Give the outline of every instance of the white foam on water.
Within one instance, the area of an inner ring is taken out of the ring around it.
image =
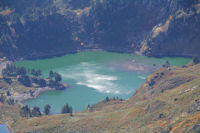
[[[92,88],[102,93],[107,93],[118,94],[127,93],[126,91],[124,92],[120,89],[119,85],[115,82],[113,82],[121,79],[119,77],[107,74],[102,74],[98,72],[101,68],[102,67],[97,64],[95,64],[83,62],[79,64],[78,65],[71,67],[59,72],[60,73],[62,74],[63,78],[75,80],[77,85],[81,85],[86,86],[90,88]]]
[[[146,79],[146,77],[142,76],[136,76],[141,79]]]

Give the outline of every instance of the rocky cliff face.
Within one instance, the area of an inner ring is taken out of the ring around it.
[[[200,54],[200,42],[199,44],[200,38],[200,33],[198,29],[200,28],[200,6],[199,2],[198,4],[192,1],[192,3],[190,4],[186,4],[186,5],[182,7],[177,9],[175,12],[170,15],[168,19],[156,25],[151,32],[149,36],[144,39],[149,49],[145,51],[146,54],[152,56],[191,56],[195,54]]]
[[[138,52],[150,56],[192,56],[195,54],[199,54],[200,48],[200,1],[198,0],[143,0],[135,0],[131,1],[125,0],[120,1],[116,0],[93,0],[89,1],[81,0],[58,0],[34,1],[18,0],[10,1],[4,0],[0,2],[0,27],[1,31],[0,36],[0,56],[5,56],[11,58],[33,58],[75,52],[82,49],[99,48],[109,51],[124,52]]]

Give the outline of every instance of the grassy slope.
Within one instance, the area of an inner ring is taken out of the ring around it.
[[[25,119],[18,119],[17,121],[9,123],[9,127],[12,128],[12,133],[19,133],[27,131],[37,131],[37,133],[46,133],[53,132],[66,133],[66,131],[81,132],[116,132],[114,131],[121,132],[170,132],[196,132],[200,130],[198,126],[200,122],[200,113],[194,109],[192,110],[191,106],[194,104],[195,100],[200,99],[200,64],[196,65],[185,68],[176,67],[169,70],[162,68],[149,76],[147,80],[135,94],[129,100],[125,101],[118,101],[102,102],[95,105],[88,111],[76,114],[72,118],[67,115],[58,114],[60,115],[44,116],[39,118]],[[151,88],[148,84],[151,78],[155,79],[156,82]],[[160,73],[163,72],[165,76],[154,78],[157,73]]]
[[[12,105],[5,104],[1,104],[0,107],[0,123],[8,123],[9,121],[13,121],[12,122],[20,118],[19,112],[20,106],[16,104],[11,106]]]
[[[19,83],[16,78],[12,78],[13,83],[11,84],[6,83],[2,78],[0,74],[0,93],[2,93],[6,94],[9,89],[11,95],[13,96],[25,93],[29,93],[30,90],[34,91],[37,88],[33,87],[26,87]],[[19,113],[19,109],[20,111],[21,106],[15,103],[14,105],[8,105],[6,101],[3,103],[0,102],[0,123],[6,123],[11,121],[15,121],[15,120],[20,118]],[[9,98],[8,96],[7,98]]]

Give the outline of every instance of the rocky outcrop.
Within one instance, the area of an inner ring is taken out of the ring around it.
[[[198,29],[200,28],[200,4],[195,4],[186,8],[178,9],[175,13],[170,15],[168,19],[166,21],[155,26],[151,32],[149,37],[148,37],[142,42],[145,42],[148,48],[143,52],[147,55],[152,56],[188,56],[199,55],[200,47],[200,43],[199,45],[200,39],[200,33]]]

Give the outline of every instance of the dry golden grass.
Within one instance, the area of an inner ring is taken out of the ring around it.
[[[93,106],[92,110],[76,114],[72,117],[65,115],[59,114],[61,115],[42,116],[44,117],[25,119],[19,119],[15,122],[9,123],[9,127],[11,127],[13,133],[18,133],[30,131],[37,131],[37,133],[41,133],[56,132],[63,133],[71,131],[74,132],[93,132],[97,133],[102,132],[108,133],[117,132],[134,132],[138,133],[145,132],[172,132],[176,133],[181,132],[193,132],[193,126],[199,122],[200,116],[199,112],[190,113],[189,109],[196,99],[200,99],[200,65],[193,66],[188,66],[187,68],[175,67],[170,70],[163,68],[150,75],[149,78],[154,78],[155,74],[161,72],[165,73],[163,77],[155,79],[156,83],[152,86],[146,85],[142,85],[140,89],[127,101],[119,101],[101,102]],[[160,91],[163,89],[164,87],[164,91]]]

